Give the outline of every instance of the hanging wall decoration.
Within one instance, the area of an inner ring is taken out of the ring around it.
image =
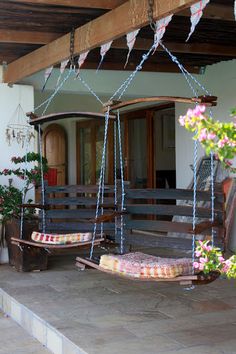
[[[58,86],[59,82],[60,82],[61,76],[62,76],[69,61],[69,59],[65,59],[67,60],[62,61],[60,65],[60,74],[58,78],[56,86]]]
[[[203,11],[206,6],[209,2],[211,0],[202,0],[197,3],[193,5],[190,7],[191,15],[191,27],[190,32],[186,41],[188,41],[190,37],[193,33],[197,24],[198,24],[203,14]]]
[[[98,71],[103,61],[106,54],[110,48],[113,41],[113,40],[111,41],[106,43],[102,45],[100,51],[101,59],[99,64],[97,70]]]
[[[129,50],[127,55],[126,62],[124,67],[126,67],[127,63],[128,63],[129,57],[134,45],[136,38],[136,37],[138,34],[140,30],[141,29],[137,29],[137,30],[130,32],[127,34],[126,35],[127,47],[128,45]]]
[[[154,40],[155,50],[156,50],[159,44],[159,43],[163,36],[166,30],[166,28],[170,22],[173,16],[172,14],[168,16],[164,18],[163,18],[160,20],[156,21],[155,30]]]
[[[44,77],[44,84],[42,89],[42,93],[43,92],[45,88],[49,78],[50,78],[53,68],[53,66],[50,67],[45,70]]]
[[[14,142],[15,142],[22,146],[22,148],[24,147],[25,143],[30,143],[31,140],[35,138],[33,127],[28,124],[26,115],[20,103],[17,107],[10,119],[7,125],[6,130],[6,140],[9,146]]]

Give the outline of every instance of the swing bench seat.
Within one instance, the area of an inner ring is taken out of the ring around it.
[[[95,218],[96,210],[96,198],[98,186],[83,186],[77,185],[55,186],[49,186],[45,181],[45,201],[44,205],[40,204],[25,204],[20,207],[27,208],[37,208],[40,210],[39,215],[39,228],[32,233],[37,235],[33,240],[28,237],[17,238],[17,236],[11,237],[11,244],[18,246],[22,253],[27,252],[31,249],[37,253],[41,251],[43,254],[43,259],[47,258],[51,253],[55,254],[63,250],[67,251],[78,248],[84,248],[88,247],[92,244],[92,240],[94,225],[97,224],[97,233],[94,242],[94,246],[98,246],[102,243],[106,242],[106,236],[110,231],[114,232],[114,218],[122,214],[118,211],[114,210],[114,204],[112,205],[114,190],[113,186],[105,186],[103,206],[104,214]],[[45,265],[48,261],[44,259],[42,268],[38,266],[37,270],[47,269]],[[76,236],[84,235],[82,243],[79,236],[76,243],[76,237],[72,240],[73,233]],[[35,270],[35,268],[31,269],[30,263],[23,271]],[[45,223],[45,234],[42,233],[44,221]],[[63,237],[66,240],[60,244]],[[100,227],[103,222],[103,229]],[[22,270],[21,265],[18,269]],[[44,211],[45,217],[43,215]]]

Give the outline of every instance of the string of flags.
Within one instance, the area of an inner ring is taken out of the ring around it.
[[[203,14],[204,9],[211,0],[201,0],[190,7],[191,17],[190,16],[191,26],[190,31],[186,40],[187,42],[194,32],[196,27],[200,20]],[[172,14],[155,22],[154,44],[155,46],[155,51],[164,35],[167,27],[172,20]],[[128,49],[128,53],[126,59],[124,67],[128,64],[129,58],[132,51],[138,34],[141,29],[137,29],[126,34],[126,41]],[[111,47],[113,40],[101,45],[100,50],[100,56],[101,58],[98,66],[97,71],[99,70],[105,57],[105,56]],[[79,75],[79,72],[87,57],[89,53],[89,51],[79,54],[78,64],[78,68],[77,75]],[[44,78],[45,76],[44,85],[42,91],[43,91],[51,75],[53,69],[53,65],[45,70]],[[64,71],[70,60],[68,59],[61,62],[60,69],[60,74],[57,81],[57,86]],[[236,21],[236,0],[234,0],[234,15]]]

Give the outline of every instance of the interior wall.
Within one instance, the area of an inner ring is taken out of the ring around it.
[[[26,146],[23,147],[16,142],[14,142],[9,146],[6,141],[6,129],[7,125],[14,117],[14,112],[20,103],[24,112],[28,112],[33,110],[34,104],[34,91],[32,86],[14,85],[10,87],[6,84],[0,84],[0,96],[1,118],[0,141],[0,149],[1,153],[0,166],[0,170],[7,169],[17,168],[15,164],[11,163],[11,158],[14,156],[23,156],[26,152]],[[23,188],[23,183],[20,179],[15,176],[0,176],[0,183],[8,185],[8,179],[13,177],[13,185],[19,188]],[[27,151],[34,151],[34,145],[35,143],[32,139]],[[28,195],[28,198],[33,198],[34,194],[32,190]]]
[[[154,122],[154,126],[155,132],[154,131],[155,151],[155,170],[175,170],[175,148],[167,147],[165,143],[164,145],[163,126],[163,119],[165,119],[165,117],[173,115],[173,117],[175,117],[175,113],[174,109],[170,110],[160,111],[155,112]],[[173,119],[173,124],[175,124],[175,122]]]

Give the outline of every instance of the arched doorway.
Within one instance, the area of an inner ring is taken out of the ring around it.
[[[43,131],[43,155],[47,158],[49,167],[57,169],[57,185],[65,185],[67,182],[67,137],[65,129],[61,125],[57,124],[51,124]]]

